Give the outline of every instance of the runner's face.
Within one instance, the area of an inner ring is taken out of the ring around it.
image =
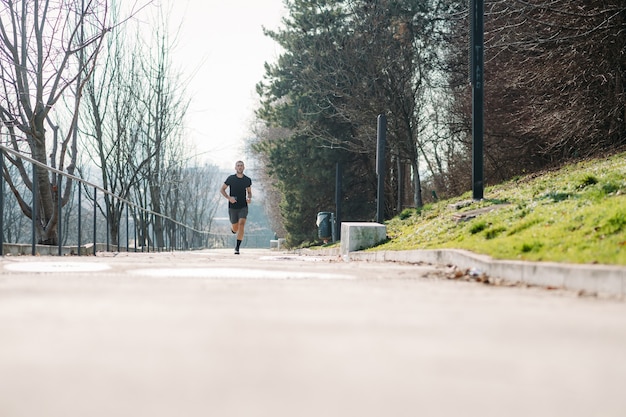
[[[245,168],[243,163],[237,163],[235,167],[237,173],[241,174],[242,172],[243,174],[244,168]]]

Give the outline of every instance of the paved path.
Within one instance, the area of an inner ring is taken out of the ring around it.
[[[126,254],[92,257],[6,257],[0,259],[0,417],[275,417],[534,416],[626,416],[626,302],[579,297],[573,293],[514,287],[499,287],[444,279],[442,268],[385,263],[343,262],[337,257],[307,257],[247,249],[237,258],[230,250],[189,253]]]

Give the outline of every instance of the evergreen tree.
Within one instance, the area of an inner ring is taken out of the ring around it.
[[[265,32],[285,50],[275,65],[267,65],[265,79],[256,87],[262,100],[258,116],[272,126],[287,128],[293,135],[278,142],[256,144],[255,151],[274,154],[269,161],[273,175],[280,183],[284,194],[283,215],[296,221],[287,220],[285,226],[296,242],[303,240],[315,230],[306,230],[306,220],[297,218],[302,214],[314,219],[314,211],[325,201],[332,201],[335,192],[332,179],[337,161],[343,165],[344,183],[343,220],[374,220],[376,204],[376,120],[380,113],[388,116],[388,167],[393,167],[386,175],[386,218],[402,210],[403,192],[398,174],[408,165],[410,169],[412,205],[421,206],[420,162],[427,147],[422,135],[427,129],[423,120],[425,87],[435,68],[432,59],[438,50],[430,39],[436,26],[430,18],[430,3],[421,1],[294,0],[287,3],[289,15],[282,30]],[[319,191],[310,189],[317,183],[326,185]],[[314,200],[308,198],[314,193],[319,193]],[[310,179],[304,184],[300,178]]]

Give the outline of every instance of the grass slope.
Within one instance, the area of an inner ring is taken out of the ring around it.
[[[386,223],[389,240],[373,250],[396,250],[450,248],[464,249],[502,259],[626,265],[626,153],[607,158],[591,160],[567,166],[557,171],[517,178],[505,183],[485,189],[485,199],[479,202],[471,202],[471,193],[452,200],[443,201],[417,209],[407,209],[397,217]],[[494,209],[466,221],[459,221],[459,217],[490,207]]]

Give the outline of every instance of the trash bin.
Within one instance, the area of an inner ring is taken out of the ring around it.
[[[317,215],[317,219],[316,223],[318,227],[318,237],[326,241],[332,237],[332,221],[331,223],[332,216],[332,212],[319,212]]]

